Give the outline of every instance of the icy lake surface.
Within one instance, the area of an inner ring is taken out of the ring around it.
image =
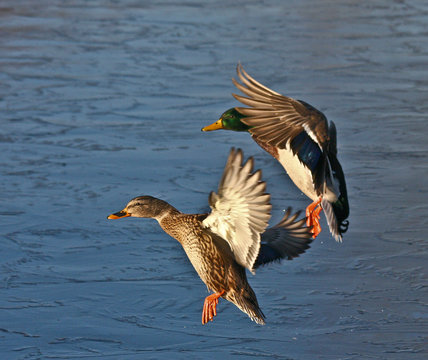
[[[428,2],[413,0],[335,1],[331,0],[257,1],[25,1],[3,0],[0,5],[0,359],[9,359],[353,359],[428,359],[428,129]],[[322,221],[324,230],[307,253],[295,260],[265,267],[249,278],[267,318],[267,326],[258,326],[231,304],[221,299],[215,321],[203,327],[200,322],[203,299],[209,294],[192,268],[179,244],[162,232],[155,221],[139,219],[107,220],[106,215],[119,210],[134,196],[148,194],[165,199],[185,213],[208,211],[208,193],[217,187],[230,146],[241,146],[246,156],[254,156],[256,168],[261,168],[274,204],[272,223],[279,220],[284,208],[304,209],[309,203],[284,173],[283,169],[246,134],[227,132],[201,133],[200,128],[216,120],[225,109],[238,104],[230,94],[236,91],[231,81],[238,61],[258,80],[277,91],[311,103],[337,123],[339,157],[346,175],[351,209],[350,226],[342,244],[334,242]]]

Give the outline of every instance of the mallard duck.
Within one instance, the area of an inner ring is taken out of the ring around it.
[[[223,113],[218,121],[202,129],[202,131],[210,131],[220,129],[249,132],[256,143],[278,160],[299,189],[313,201],[306,209],[307,225],[313,227],[313,239],[322,231],[319,222],[319,213],[324,210],[329,228],[334,238],[338,241],[342,241],[342,234],[347,231],[349,222],[345,221],[349,215],[349,208],[345,178],[342,168],[337,158],[336,126],[332,121],[328,122],[324,114],[304,101],[284,96],[259,83],[246,73],[239,63],[236,71],[242,84],[233,79],[235,86],[249,97],[232,94],[235,98],[251,108],[239,107],[230,109]]]
[[[261,169],[253,173],[253,159],[249,158],[243,165],[243,155],[240,149],[231,149],[217,192],[210,192],[209,203],[212,211],[208,214],[184,214],[165,201],[149,196],[140,196],[131,200],[123,210],[108,216],[108,219],[118,219],[131,216],[156,219],[164,231],[180,243],[197,273],[210,291],[215,292],[205,298],[202,315],[202,325],[212,320],[217,315],[216,306],[220,297],[233,303],[253,320],[259,324],[265,324],[265,317],[259,306],[255,293],[248,283],[245,268],[254,273],[259,266],[282,259],[291,259],[308,250],[311,240],[311,231],[305,224],[305,218],[298,220],[299,212],[291,216],[291,209],[289,208],[280,222],[274,227],[266,229],[271,215],[270,195],[265,192],[266,184],[261,179]]]

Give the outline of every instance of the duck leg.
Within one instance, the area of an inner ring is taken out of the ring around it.
[[[216,306],[218,303],[218,299],[223,295],[225,291],[223,290],[220,292],[218,292],[210,295],[206,297],[203,308],[202,317],[202,322],[203,326],[205,324],[209,321],[213,321],[213,317],[217,315],[216,310]]]
[[[308,227],[312,227],[312,228],[311,232],[313,233],[312,239],[313,237],[314,239],[318,236],[321,231],[321,227],[319,221],[320,217],[320,213],[322,210],[321,204],[322,198],[320,195],[319,199],[310,204],[307,208],[306,211],[307,222],[306,222]]]

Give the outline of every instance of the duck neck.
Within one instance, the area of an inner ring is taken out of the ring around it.
[[[171,205],[165,202],[164,203],[158,213],[154,216],[152,217],[155,218],[161,225],[161,223],[164,219],[175,215],[180,213],[178,210]]]
[[[159,213],[156,217],[154,217],[158,222],[161,227],[166,233],[175,238],[176,238],[173,233],[174,233],[174,222],[177,216],[178,216],[182,213],[181,212],[168,203],[163,209],[163,211]]]

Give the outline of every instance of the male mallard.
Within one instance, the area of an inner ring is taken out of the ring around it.
[[[244,165],[242,151],[231,149],[217,193],[211,192],[209,196],[209,203],[212,210],[210,214],[183,214],[165,201],[149,196],[140,196],[131,200],[122,211],[109,215],[108,219],[116,219],[130,216],[156,219],[165,232],[180,242],[194,268],[209,290],[215,292],[205,299],[202,315],[202,324],[212,321],[215,315],[219,296],[233,303],[253,320],[263,325],[265,317],[259,307],[255,293],[247,282],[245,267],[252,272],[261,265],[284,258],[291,259],[298,256],[308,248],[311,241],[310,229],[305,226],[305,218],[296,222],[299,212],[290,217],[291,211],[290,207],[281,221],[275,227],[266,229],[271,215],[270,195],[265,192],[266,183],[261,180],[261,169],[253,173],[253,161],[251,157]]]
[[[337,156],[336,127],[332,121],[328,122],[324,114],[307,103],[301,100],[296,100],[273,91],[258,82],[246,73],[239,63],[236,71],[242,84],[233,79],[235,86],[249,97],[232,94],[235,98],[244,104],[251,106],[251,108],[238,107],[230,109],[223,113],[218,121],[201,129],[207,131],[222,129],[249,132],[257,143],[280,162],[299,189],[314,201],[306,208],[307,226],[313,226],[313,235],[314,239],[320,232],[319,213],[323,208],[331,232],[337,241],[341,241],[343,233],[347,231],[349,222],[345,221],[349,215],[349,208],[345,178]]]

